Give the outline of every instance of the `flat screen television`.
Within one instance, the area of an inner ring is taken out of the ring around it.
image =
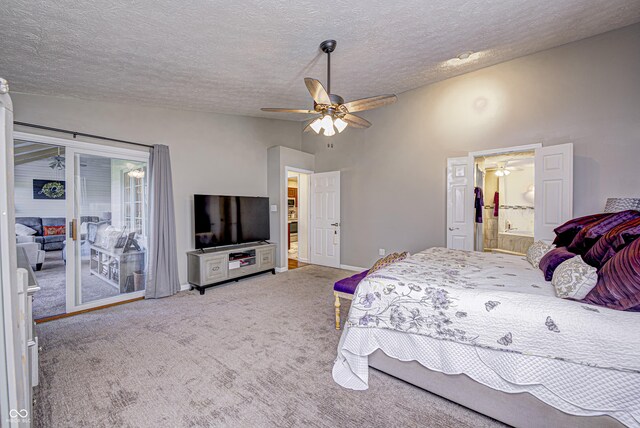
[[[194,195],[194,203],[195,245],[196,249],[200,249],[220,246],[263,241],[270,239],[269,211],[269,201],[267,197],[226,196],[221,195]]]

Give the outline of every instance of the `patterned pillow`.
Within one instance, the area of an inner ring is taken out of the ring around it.
[[[569,245],[580,230],[587,225],[591,223],[599,220],[609,215],[609,213],[602,213],[576,218],[568,221],[554,230],[556,237],[552,243],[558,247],[564,247]]]
[[[579,255],[561,263],[556,269],[553,274],[552,283],[554,285],[557,297],[579,300],[584,299],[587,295],[596,285],[598,278],[597,269],[585,263]]]
[[[389,265],[393,263],[404,259],[408,256],[408,252],[404,252],[400,253],[394,252],[378,260],[372,267],[367,274],[371,274],[380,269]]]
[[[544,274],[546,281],[551,281],[553,277],[553,274],[557,267],[563,262],[571,258],[575,257],[575,254],[568,251],[566,247],[562,247],[558,248],[555,248],[546,253],[542,258],[539,263],[539,267]]]
[[[65,235],[66,232],[64,224],[60,226],[43,226],[44,234],[44,236]]]
[[[590,292],[584,300],[585,302],[603,306],[613,309],[622,310],[636,310],[640,305],[640,237],[631,243],[619,252],[606,263],[600,270],[596,287]]]
[[[640,217],[621,224],[612,229],[599,239],[588,252],[584,255],[584,261],[597,268],[601,267],[619,251],[631,242],[640,236]]]
[[[640,217],[640,212],[635,210],[628,210],[616,213],[609,214],[605,217],[582,228],[574,238],[568,248],[571,252],[582,255],[586,254],[599,239],[613,228],[627,221]]]
[[[550,245],[542,241],[537,241],[531,245],[527,251],[526,257],[530,264],[535,268],[539,268],[540,261],[544,255],[552,249],[552,245]]]

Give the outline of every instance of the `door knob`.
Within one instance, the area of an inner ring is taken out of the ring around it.
[[[339,225],[339,223],[332,223],[331,226],[333,226],[338,227]]]

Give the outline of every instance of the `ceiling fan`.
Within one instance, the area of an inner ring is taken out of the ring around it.
[[[341,96],[331,93],[330,55],[335,49],[337,44],[336,40],[325,40],[320,45],[320,49],[327,54],[327,90],[323,86],[319,80],[308,77],[304,79],[306,86],[314,101],[314,110],[300,109],[274,108],[263,108],[260,110],[268,112],[296,113],[318,115],[305,127],[304,132],[312,130],[318,134],[323,130],[323,135],[330,137],[336,134],[336,130],[340,133],[349,126],[356,128],[367,128],[372,125],[369,121],[352,113],[383,107],[397,101],[396,95],[380,95],[352,101],[345,103]]]

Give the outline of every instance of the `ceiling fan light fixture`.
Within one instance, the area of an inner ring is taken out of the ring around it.
[[[339,133],[341,133],[348,125],[348,123],[342,119],[341,118],[337,118],[334,122],[334,125],[338,132]]]
[[[331,128],[333,128],[333,123],[332,119],[330,115],[326,115],[322,118],[321,122],[322,126],[325,130],[325,131]]]
[[[329,137],[330,137],[336,134],[335,129],[332,124],[331,126],[327,128],[325,126],[325,129],[323,135]]]
[[[501,177],[505,175],[503,170],[496,170],[495,173],[496,176]]]
[[[506,169],[503,171],[504,176],[505,175],[506,176],[510,175],[511,171],[510,171]]]
[[[323,127],[322,122],[323,121],[319,118],[316,118],[310,125],[311,129],[317,134],[319,134]]]

